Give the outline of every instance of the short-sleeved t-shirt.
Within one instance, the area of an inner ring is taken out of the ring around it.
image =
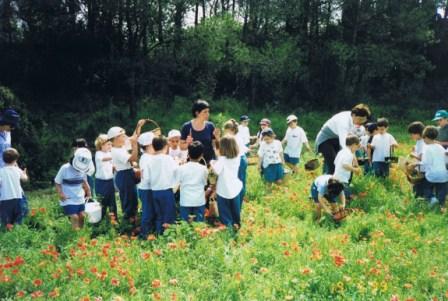
[[[448,125],[442,128],[438,128],[438,135],[436,140],[442,142],[448,142]]]
[[[240,164],[240,157],[230,159],[224,156],[220,156],[217,161],[212,161],[211,165],[213,170],[218,176],[216,187],[216,191],[218,195],[224,198],[228,199],[232,199],[236,197],[240,194],[243,185],[241,181],[238,177],[238,172]]]
[[[106,180],[114,179],[113,178],[113,171],[112,156],[110,152],[97,151],[95,154],[96,173],[95,175],[97,179]],[[102,160],[106,159],[106,161]]]
[[[60,206],[73,205],[80,205],[84,203],[85,192],[82,186],[84,181],[86,181],[87,177],[86,174],[83,173],[74,169],[70,163],[65,163],[67,164],[62,165],[54,180],[56,184],[60,184],[62,187],[62,191],[67,198],[65,201],[60,201]]]
[[[131,169],[132,167],[131,162],[130,164],[129,159],[131,156],[128,151],[125,147],[115,148],[117,147],[112,147],[111,153],[113,165],[114,165],[117,171],[121,171]]]
[[[149,177],[150,186],[153,191],[158,191],[170,189],[174,188],[176,185],[176,173],[179,166],[173,158],[166,154],[155,154],[157,155],[152,155],[150,160]]]
[[[24,172],[16,166],[8,165],[0,169],[0,201],[16,199],[21,199],[23,194],[23,189],[22,191],[20,180]]]
[[[208,171],[205,166],[196,162],[189,162],[181,166],[180,166],[177,172],[177,181],[180,185],[180,206],[187,207],[196,207],[205,205],[205,193],[204,188],[207,184]]]
[[[181,140],[186,140],[190,133],[190,131],[194,141],[199,141],[203,144],[204,148],[204,158],[208,164],[208,162],[216,157],[213,147],[213,139],[215,139],[214,135],[215,125],[211,122],[206,122],[204,129],[200,131],[195,130],[192,125],[192,121],[188,121],[182,126],[181,131]]]
[[[352,166],[354,158],[354,154],[352,153],[348,147],[344,147],[343,149],[339,151],[336,157],[334,162],[335,166],[335,170],[334,177],[343,183],[348,184],[351,176],[351,171],[344,168],[343,166],[346,165]]]
[[[300,158],[301,153],[303,144],[308,142],[308,140],[305,132],[302,128],[297,126],[296,128],[292,128],[288,127],[288,128],[285,135],[285,139],[287,143],[284,152],[286,154],[293,158]]]
[[[283,152],[283,148],[281,143],[279,140],[275,140],[270,143],[262,142],[258,151],[258,155],[261,160],[262,160],[262,164],[263,168],[267,168],[269,165],[274,164],[282,163],[281,154]]]
[[[441,145],[437,144],[430,144],[425,146],[422,156],[422,164],[425,170],[425,176],[428,181],[432,183],[443,183],[448,182],[448,172],[445,163],[445,149]]]
[[[374,136],[371,144],[375,151],[372,156],[372,162],[385,162],[386,158],[391,156],[390,150],[393,145],[397,145],[397,141],[395,139],[392,135],[388,133],[383,133],[385,134],[377,134]]]
[[[5,166],[5,164],[3,160],[3,153],[6,149],[11,147],[11,133],[7,131],[0,131],[0,168]]]
[[[139,184],[138,185],[138,189],[143,190],[151,190],[152,188],[150,181],[151,164],[151,160],[153,156],[147,153],[143,153],[141,157],[140,156],[139,166],[141,170],[141,180]]]

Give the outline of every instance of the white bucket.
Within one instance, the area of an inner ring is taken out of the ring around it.
[[[102,215],[102,211],[101,204],[98,202],[94,200],[92,201],[86,201],[85,208],[85,212],[87,215],[89,224],[90,223],[98,223],[100,220],[101,222]]]

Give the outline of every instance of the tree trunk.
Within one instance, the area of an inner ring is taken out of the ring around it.
[[[199,11],[198,13],[199,7],[199,0],[196,0],[195,7],[195,19],[194,23],[196,27],[198,24],[198,17]]]
[[[158,27],[158,37],[159,43],[163,42],[164,38],[163,37],[163,11],[162,0],[158,0],[158,15],[157,19]]]

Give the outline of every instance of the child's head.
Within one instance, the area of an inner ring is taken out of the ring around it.
[[[352,118],[355,125],[361,125],[367,122],[367,121],[371,114],[371,112],[368,106],[364,104],[359,104],[355,106],[354,106],[351,111]]]
[[[179,130],[172,129],[174,130],[170,130],[168,134],[168,143],[171,149],[176,149],[178,148],[181,136],[181,134]]]
[[[269,128],[271,124],[271,121],[269,119],[265,118],[263,118],[260,122],[259,124],[262,131],[263,130],[266,128]]]
[[[165,148],[166,150],[167,143],[167,139],[163,136],[157,136],[159,137],[154,137],[154,139],[152,141],[152,146],[155,152],[164,152]]]
[[[235,136],[228,135],[224,135],[220,140],[219,146],[220,144],[219,152],[220,150],[220,155],[230,159],[236,158],[239,154],[239,150],[238,145],[234,137]]]
[[[3,161],[7,164],[12,164],[16,162],[19,158],[20,157],[19,153],[16,149],[12,148],[7,148],[3,153]]]
[[[370,123],[366,124],[366,128],[370,136],[372,136],[376,134],[378,130],[378,128],[377,123],[373,122],[374,123]]]
[[[9,132],[17,127],[20,119],[20,115],[13,109],[5,109],[0,115],[0,131],[5,131]]]
[[[241,115],[243,116],[240,116],[240,124],[244,126],[248,126],[250,120],[249,116],[245,115]]]
[[[388,119],[384,118],[379,118],[377,121],[377,125],[379,134],[383,134],[387,132],[389,126],[389,122]]]
[[[348,135],[346,139],[346,146],[353,152],[355,152],[358,148],[359,150],[360,142],[360,138],[355,135]]]
[[[293,128],[297,126],[297,123],[298,119],[296,115],[289,115],[287,118],[287,122],[288,126]]]
[[[92,155],[90,151],[86,148],[83,147],[79,148],[75,151],[74,155],[70,161],[70,163],[73,167],[75,169],[78,171],[85,173],[88,171],[91,165],[92,159]]]
[[[204,150],[203,144],[199,141],[193,141],[188,147],[188,155],[191,161],[198,161],[202,158]]]
[[[261,133],[262,140],[266,143],[270,144],[275,139],[275,135],[274,131],[270,128],[265,128]]]
[[[235,119],[230,119],[224,123],[223,130],[224,128],[224,134],[229,134],[236,135],[238,132],[238,124]]]
[[[101,134],[96,138],[95,142],[95,146],[97,151],[100,151],[107,152],[111,150],[112,144],[108,139],[108,136],[105,134]]]
[[[138,142],[140,146],[143,150],[145,152],[150,152],[151,149],[150,149],[153,142],[155,136],[153,132],[151,131],[149,131],[141,134],[138,139]]]
[[[408,127],[408,132],[411,136],[411,137],[414,141],[418,140],[422,138],[423,131],[425,127],[423,123],[419,121],[415,121],[417,122],[412,122]]]
[[[76,149],[79,148],[88,148],[88,146],[87,142],[85,138],[78,138],[74,139],[72,143],[72,147]]]
[[[438,110],[435,114],[433,121],[436,121],[439,127],[445,127],[447,124],[448,126],[448,112],[445,110]]]
[[[334,198],[338,196],[344,189],[344,185],[336,179],[332,178],[330,178],[328,182],[327,190],[330,198]]]
[[[433,143],[437,138],[438,134],[438,130],[436,127],[432,126],[426,126],[423,131],[423,134],[422,134],[424,141],[426,144]]]
[[[113,127],[109,129],[107,134],[108,138],[112,143],[113,146],[116,147],[121,147],[125,145],[126,139],[126,133],[124,129],[120,127],[116,126]]]

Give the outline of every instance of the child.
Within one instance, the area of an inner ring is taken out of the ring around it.
[[[395,139],[392,135],[388,133],[389,121],[385,118],[381,118],[377,120],[378,133],[372,138],[371,149],[375,152],[370,156],[372,159],[372,166],[375,176],[385,178],[389,176],[390,162],[388,161],[392,155],[394,148],[399,147]]]
[[[438,136],[438,129],[432,126],[427,126],[423,132],[423,138],[426,145],[425,146],[422,155],[422,162],[425,172],[425,180],[424,195],[427,200],[431,200],[431,206],[439,202],[442,207],[444,206],[447,193],[448,177],[448,171],[445,165],[445,149],[439,144],[435,142]],[[431,197],[435,194],[436,197]]]
[[[113,168],[111,152],[112,144],[108,139],[107,134],[100,134],[95,141],[95,145],[96,149],[95,158],[96,171],[95,178],[95,186],[98,198],[102,205],[102,216],[105,217],[108,209],[111,221],[115,221],[117,217],[117,210],[115,194],[115,188],[113,178],[114,166]]]
[[[188,146],[189,162],[179,167],[177,174],[177,181],[180,185],[180,217],[185,221],[189,222],[191,216],[193,221],[198,222],[204,222],[205,202],[206,204],[205,196],[205,192],[204,188],[207,184],[208,175],[208,171],[205,165],[199,163],[203,157],[204,147],[200,141],[194,141]]]
[[[294,115],[288,115],[287,120],[288,128],[282,143],[286,145],[284,152],[284,160],[287,166],[291,169],[294,174],[298,172],[297,166],[299,163],[303,144],[305,144],[309,152],[311,150],[305,131],[297,124],[298,117]]]
[[[360,143],[362,150],[362,157],[364,165],[364,174],[370,174],[372,170],[371,161],[371,156],[373,155],[373,151],[371,148],[371,143],[373,139],[373,137],[377,134],[378,130],[377,124],[375,123],[368,123],[366,126],[367,133],[363,136],[360,139]]]
[[[250,131],[248,126],[249,124],[250,119],[249,118],[247,115],[242,115],[240,118],[240,123],[238,127],[238,134],[237,134],[243,142],[246,147],[249,147],[250,143]]]
[[[168,153],[178,164],[182,164],[186,162],[188,155],[188,151],[186,150],[182,150],[179,144],[180,142],[181,135],[180,131],[173,129],[168,134],[168,140],[169,148]]]
[[[95,166],[93,162],[94,161],[92,161],[87,172],[87,179],[93,196],[94,194],[95,196],[95,183],[93,177],[93,176],[95,172]],[[84,148],[89,149],[86,139],[82,138],[76,138],[72,143],[73,150],[73,154],[79,148]]]
[[[422,157],[423,150],[425,145],[423,137],[422,138],[423,131],[425,127],[423,123],[419,121],[411,123],[408,127],[408,132],[411,136],[411,139],[415,141],[416,143],[410,156],[420,161],[421,161]],[[413,191],[416,197],[424,197],[424,180],[413,185]],[[421,172],[424,172],[424,168],[421,165],[415,168],[419,168]]]
[[[331,175],[321,175],[315,179],[311,187],[311,196],[314,201],[316,205],[316,220],[320,220],[322,208],[327,213],[331,215],[336,211],[338,207],[336,201],[337,197],[339,197],[341,204],[341,208],[344,209],[346,204],[346,200],[344,192],[344,186],[341,182],[336,179]]]
[[[119,191],[120,200],[123,214],[123,220],[125,220],[135,224],[138,204],[137,198],[136,181],[135,173],[133,167],[138,158],[138,150],[137,139],[140,133],[141,128],[147,120],[139,120],[136,129],[131,137],[127,138],[125,130],[120,127],[115,126],[109,129],[107,134],[109,139],[112,143],[111,155],[112,157],[112,162],[116,170],[115,183]],[[130,155],[126,147],[126,141],[129,141],[131,145],[131,152]]]
[[[263,118],[260,122],[259,124],[260,128],[257,134],[257,147],[260,144],[263,139],[262,138],[262,133],[264,129],[270,128],[271,124],[271,121],[269,119],[265,118]]]
[[[143,149],[143,153],[140,158],[139,165],[141,172],[141,180],[138,186],[138,190],[140,199],[142,203],[142,207],[141,228],[140,236],[142,239],[146,239],[150,233],[155,231],[155,209],[152,194],[152,189],[150,180],[151,160],[154,152],[152,148],[152,142],[154,138],[154,134],[151,132],[145,132],[138,137],[138,142],[142,149]]]
[[[60,206],[62,206],[64,213],[70,218],[73,230],[77,230],[83,227],[84,221],[85,198],[91,198],[91,192],[87,180],[87,175],[92,159],[90,151],[86,148],[78,148],[69,163],[62,165],[55,178],[56,190],[60,198]]]
[[[281,184],[284,176],[283,162],[283,150],[282,145],[280,141],[275,139],[275,135],[272,129],[267,128],[262,131],[262,138],[263,140],[258,151],[259,161],[258,169],[262,173],[265,180],[270,186],[273,183]]]
[[[140,167],[143,169],[150,168],[149,176],[149,181],[151,186],[154,206],[155,210],[155,224],[157,234],[163,234],[164,229],[175,222],[176,214],[175,200],[174,196],[173,189],[176,184],[176,170],[178,166],[174,159],[167,154],[167,139],[164,136],[156,137],[152,140],[152,145],[154,153],[150,161],[150,167],[147,164]]]
[[[349,187],[350,181],[351,183],[352,173],[360,173],[361,171],[358,165],[355,155],[356,150],[360,147],[360,142],[358,137],[354,135],[349,135],[346,139],[346,147],[339,151],[336,157],[334,162],[335,168],[334,178],[340,181],[344,185],[345,197],[349,199],[351,195]]]
[[[5,165],[0,170],[0,229],[4,226],[11,225],[21,222],[21,207],[20,203],[23,196],[23,192],[20,181],[28,181],[27,170],[21,170],[17,165],[17,161],[19,158],[19,154],[17,150],[13,148],[8,148],[3,151],[2,158]]]
[[[240,196],[243,185],[241,181],[238,177],[238,173],[240,162],[239,151],[237,143],[234,137],[225,134],[220,140],[220,155],[218,160],[210,162],[213,170],[218,176],[216,187],[219,214],[220,222],[229,228],[234,227],[235,229],[239,229],[241,224],[240,214],[241,206]]]
[[[243,185],[241,192],[240,201],[243,202],[245,196],[246,188],[247,168],[248,166],[247,155],[246,155],[249,150],[246,146],[244,142],[238,134],[239,132],[239,128],[238,123],[233,119],[231,119],[224,124],[224,134],[229,135],[234,137],[237,143],[239,150],[240,164],[238,174],[238,178],[242,181]]]

